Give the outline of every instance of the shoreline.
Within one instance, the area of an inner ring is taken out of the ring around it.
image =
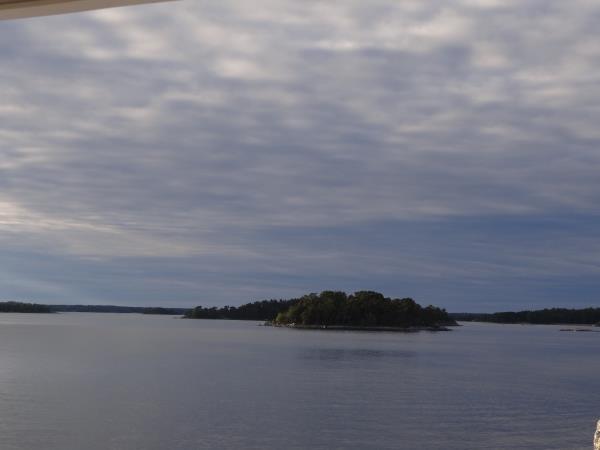
[[[407,333],[423,331],[437,332],[442,331],[453,331],[447,326],[420,326],[398,327],[370,326],[362,326],[326,325],[307,325],[285,324],[274,324],[266,321],[262,326],[269,326],[281,328],[287,328],[301,330],[314,330],[337,331],[358,331],[381,332],[402,332]]]

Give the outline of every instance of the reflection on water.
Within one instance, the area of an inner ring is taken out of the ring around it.
[[[298,352],[301,359],[329,361],[338,361],[343,360],[347,361],[360,360],[367,360],[379,358],[414,358],[418,354],[414,352],[394,350],[360,349],[328,348],[311,348],[309,349],[302,349]]]
[[[589,449],[600,402],[599,333],[560,333],[558,327],[467,324],[451,333],[416,333],[306,332],[259,326],[252,322],[175,320],[170,317],[74,313],[43,316],[0,315],[0,449],[5,450],[47,450],[328,449],[404,449],[487,450],[568,450]]]

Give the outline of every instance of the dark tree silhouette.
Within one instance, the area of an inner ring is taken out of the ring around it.
[[[39,304],[18,302],[11,301],[9,302],[0,302],[0,313],[51,313],[52,311],[48,306]]]
[[[451,315],[455,320],[468,321],[476,321],[500,323],[520,323],[543,324],[588,324],[586,325],[600,324],[600,308],[570,309],[558,308],[529,311],[511,312],[500,312],[488,314],[468,313],[456,313]]]

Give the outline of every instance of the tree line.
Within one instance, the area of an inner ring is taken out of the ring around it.
[[[278,300],[272,299],[252,302],[237,307],[233,306],[215,307],[206,307],[198,306],[186,312],[184,317],[195,319],[221,319],[244,320],[271,321],[275,319],[278,314],[286,309],[298,300],[296,299],[284,300],[282,299]]]
[[[600,324],[600,308],[593,308],[580,309],[553,308],[538,310],[530,310],[515,312],[480,313],[456,313],[451,315],[455,320],[464,321],[478,321],[483,322],[506,323],[555,324],[586,324],[591,325],[596,324]]]
[[[53,311],[46,305],[31,303],[9,301],[7,302],[0,302],[0,313],[50,313]]]

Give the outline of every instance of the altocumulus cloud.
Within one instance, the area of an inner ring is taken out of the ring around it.
[[[293,2],[264,0],[249,2],[195,0],[0,23],[0,221],[2,297],[44,301],[187,305],[237,303],[264,297],[284,297],[327,288],[381,290],[392,296],[410,296],[455,310],[490,310],[558,305],[575,306],[598,305],[600,265],[600,130],[597,125],[600,102],[600,6],[592,0],[506,0]]]

